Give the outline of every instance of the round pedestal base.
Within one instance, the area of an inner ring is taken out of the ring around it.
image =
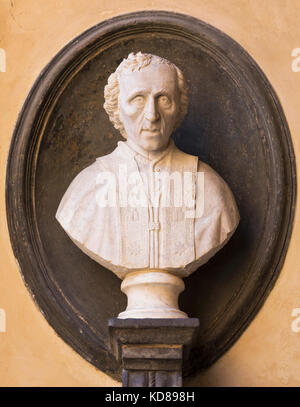
[[[178,296],[184,289],[184,284],[181,278],[165,272],[159,271],[144,271],[131,272],[127,275],[121,285],[121,290],[127,295],[128,301],[127,309],[119,314],[118,318],[188,318],[187,314],[179,310],[178,305]]]

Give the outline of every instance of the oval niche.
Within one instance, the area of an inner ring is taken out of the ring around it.
[[[190,89],[189,114],[173,136],[176,145],[185,152],[195,155],[210,165],[226,180],[235,196],[241,217],[240,225],[229,243],[205,265],[185,280],[186,288],[180,299],[180,308],[190,316],[200,318],[200,329],[189,360],[184,367],[185,376],[209,366],[235,342],[257,313],[273,286],[282,266],[289,242],[294,212],[295,196],[295,167],[293,150],[287,124],[278,99],[266,77],[246,51],[227,35],[207,24],[189,16],[166,12],[150,11],[123,15],[104,22],[88,30],[68,44],[47,66],[40,75],[25,102],[13,135],[7,169],[7,215],[12,245],[27,287],[47,320],[56,331],[68,344],[93,365],[120,381],[120,366],[111,352],[107,323],[109,318],[117,316],[126,307],[126,297],[120,290],[120,280],[111,272],[102,267],[84,254],[73,244],[55,219],[56,210],[63,195],[73,178],[98,157],[112,152],[121,136],[113,128],[103,108],[103,90],[109,76],[129,53],[141,51],[165,57],[176,64],[184,73]]]

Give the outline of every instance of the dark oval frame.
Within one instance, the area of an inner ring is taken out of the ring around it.
[[[146,11],[123,15],[106,21],[90,29],[72,41],[57,54],[41,73],[29,94],[20,113],[12,138],[7,167],[6,190],[7,217],[12,246],[26,285],[46,319],[61,337],[84,358],[103,371],[120,380],[120,366],[114,358],[108,345],[102,341],[80,318],[50,279],[48,273],[48,262],[45,256],[37,224],[35,205],[35,181],[39,149],[48,115],[69,79],[97,52],[107,48],[110,44],[123,38],[133,37],[145,32],[156,34],[163,33],[188,39],[196,44],[201,44],[228,72],[234,76],[250,96],[258,110],[263,112],[265,120],[265,136],[262,141],[269,162],[270,202],[267,215],[273,221],[268,226],[264,239],[253,265],[253,278],[249,283],[246,290],[240,293],[234,312],[229,310],[224,318],[218,339],[213,345],[208,344],[192,354],[193,359],[185,368],[185,375],[195,373],[198,369],[208,367],[226,351],[239,337],[257,313],[275,283],[283,263],[289,243],[294,216],[296,189],[295,160],[289,130],[282,109],[275,93],[262,71],[242,47],[225,34],[213,27],[190,16],[162,11]]]

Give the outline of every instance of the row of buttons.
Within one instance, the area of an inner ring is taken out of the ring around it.
[[[149,227],[148,227],[150,231],[153,230],[159,230],[160,228],[160,222],[149,222]]]

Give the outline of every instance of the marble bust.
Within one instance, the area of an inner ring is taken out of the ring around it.
[[[73,242],[87,255],[116,274],[123,281],[121,287],[128,297],[128,307],[118,318],[183,318],[188,316],[178,309],[178,295],[185,288],[182,278],[189,275],[206,262],[229,241],[239,222],[239,214],[233,195],[225,181],[210,167],[195,156],[180,151],[170,137],[172,133],[185,117],[188,106],[188,93],[185,79],[179,68],[169,61],[158,56],[140,53],[128,55],[110,76],[104,92],[105,98],[104,108],[115,128],[119,130],[126,141],[121,141],[112,153],[99,158],[75,177],[62,198],[55,217]]]

